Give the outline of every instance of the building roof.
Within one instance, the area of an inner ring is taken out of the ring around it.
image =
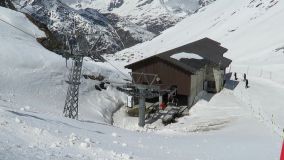
[[[224,53],[228,51],[229,50],[223,47],[222,47],[220,43],[208,38],[204,38],[199,40],[167,51],[159,54],[157,54],[147,58],[125,66],[125,68],[129,68],[130,69],[134,67],[134,66],[138,64],[154,58],[159,58],[180,68],[191,73],[195,73],[207,64],[209,64],[220,65],[221,69],[224,69],[229,66],[232,61],[230,59],[223,57]],[[173,56],[180,53],[188,53],[197,55],[203,58],[198,59],[192,58],[191,59],[185,58],[177,59],[171,57],[175,57]]]

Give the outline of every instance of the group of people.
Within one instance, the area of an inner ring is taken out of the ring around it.
[[[244,73],[243,76],[243,81],[245,81],[245,87],[246,89],[249,88],[248,84],[248,80],[246,76],[246,73]],[[235,71],[234,74],[235,80],[238,80],[237,75],[237,74]]]

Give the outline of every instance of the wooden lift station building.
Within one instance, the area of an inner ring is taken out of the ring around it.
[[[177,95],[184,98],[189,107],[193,105],[195,97],[203,90],[210,92],[220,92],[224,84],[225,71],[232,61],[229,59],[223,56],[227,49],[222,47],[220,43],[208,38],[205,38],[170,50],[147,58],[125,66],[127,68],[132,70],[132,72],[152,74],[157,74],[159,78],[154,83],[161,86],[177,86]],[[144,84],[148,82],[147,81],[138,77],[133,76],[134,82]]]

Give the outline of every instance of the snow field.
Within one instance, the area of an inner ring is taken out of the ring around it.
[[[0,158],[6,159],[13,158],[29,159],[32,157],[36,156],[42,157],[40,159],[48,159],[50,156],[56,159],[64,159],[69,158],[74,159],[78,158],[87,159],[94,158],[103,159],[107,158],[112,159],[131,159],[131,156],[125,153],[116,152],[111,150],[107,151],[104,149],[100,148],[101,142],[95,139],[87,137],[82,136],[82,132],[78,135],[73,132],[68,135],[69,129],[65,128],[69,128],[67,124],[71,125],[73,124],[67,121],[69,120],[64,118],[60,119],[50,119],[46,117],[36,117],[41,115],[35,115],[31,113],[20,112],[9,110],[1,110],[1,136],[0,140],[1,144],[0,150],[1,154]],[[18,150],[9,150],[8,154],[2,151],[7,151],[4,147],[12,147],[14,145],[21,149],[19,151],[25,151],[22,153],[18,153]],[[20,115],[21,123],[14,122],[12,118],[16,115]],[[13,137],[14,135],[15,139],[14,140],[9,138],[9,136]],[[75,129],[75,133],[79,131],[82,129]],[[44,151],[45,153],[38,152],[38,150]],[[54,129],[60,127],[59,131]],[[2,118],[6,119],[2,122]],[[5,137],[7,141],[5,143]],[[2,114],[6,112],[6,114]],[[63,121],[67,120],[66,122]]]
[[[273,83],[270,81],[264,79],[254,78],[249,78],[249,89],[245,89],[245,84],[240,79],[240,84],[239,84],[234,92],[234,95],[247,105],[247,106],[250,110],[250,112],[262,122],[266,125],[278,135],[278,136],[283,137],[283,129],[284,123],[283,118],[281,118],[284,114],[283,110],[281,109],[283,105],[282,99],[284,98],[284,94],[282,92],[284,86],[281,84]]]

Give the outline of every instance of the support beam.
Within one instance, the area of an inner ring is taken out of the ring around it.
[[[144,127],[145,125],[145,91],[144,89],[140,89],[139,92],[139,121],[138,125],[141,127]]]
[[[159,105],[160,107],[163,102],[163,97],[160,93],[159,98]]]
[[[69,84],[68,88],[67,95],[65,102],[64,110],[63,112],[64,116],[70,118],[74,119],[78,119],[78,109],[79,93],[79,89],[81,73],[83,60],[83,56],[76,56],[74,59],[72,67],[69,74],[69,78],[68,81],[65,81]]]

